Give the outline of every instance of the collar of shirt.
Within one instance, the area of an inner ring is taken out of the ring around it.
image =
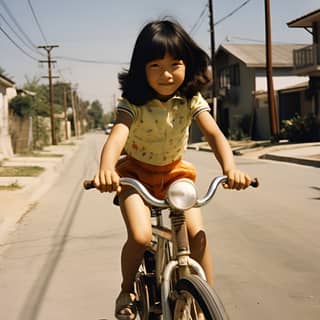
[[[162,101],[158,99],[154,99],[150,100],[147,104],[149,106],[159,106],[163,107],[164,105],[169,106],[173,104],[178,101],[181,103],[185,101],[185,98],[178,95],[174,95],[174,96],[167,100],[168,101],[162,102]]]

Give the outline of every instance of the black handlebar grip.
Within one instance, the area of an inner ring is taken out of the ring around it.
[[[94,181],[92,180],[85,180],[83,183],[83,185],[84,189],[88,190],[94,188],[95,188]]]
[[[259,184],[258,178],[254,178],[251,182],[250,186],[256,188],[260,185]]]

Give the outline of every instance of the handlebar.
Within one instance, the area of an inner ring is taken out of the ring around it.
[[[161,208],[167,208],[170,206],[166,200],[158,199],[153,196],[149,192],[142,183],[135,179],[131,178],[120,178],[120,185],[129,186],[135,189],[142,197],[146,202],[153,206]],[[199,207],[203,206],[209,202],[214,195],[218,187],[221,183],[225,183],[228,179],[227,176],[216,176],[212,181],[205,196],[200,199],[198,199],[194,207]],[[90,189],[95,188],[94,181],[92,180],[85,180],[83,185],[86,190]],[[254,178],[250,185],[255,188],[259,186],[259,182],[257,178]]]

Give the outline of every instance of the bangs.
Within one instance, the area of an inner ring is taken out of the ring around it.
[[[153,37],[149,43],[148,48],[146,48],[146,54],[145,58],[147,63],[151,61],[164,58],[165,54],[167,53],[175,59],[181,59],[186,61],[186,53],[187,51],[185,45],[181,39],[175,34],[158,34]]]

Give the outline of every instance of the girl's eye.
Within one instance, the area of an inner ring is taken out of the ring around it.
[[[183,62],[181,61],[175,61],[171,64],[174,66],[182,66],[183,64]]]
[[[158,68],[159,66],[159,64],[155,63],[149,64],[149,67],[152,68]]]

